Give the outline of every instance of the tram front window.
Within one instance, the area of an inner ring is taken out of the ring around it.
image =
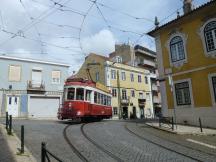
[[[74,100],[75,93],[75,89],[73,88],[68,88],[67,99],[70,100]]]
[[[84,89],[82,88],[77,88],[76,91],[76,100],[84,100]]]

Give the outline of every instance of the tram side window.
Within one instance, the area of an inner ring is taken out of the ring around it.
[[[98,93],[98,98],[97,103],[100,104],[101,100],[101,95],[102,94]]]
[[[104,100],[104,96],[105,95],[101,94],[101,100],[100,104],[104,105],[103,104]]]
[[[93,91],[89,90],[86,90],[86,101],[91,101],[91,92]]]
[[[68,88],[67,97],[68,100],[74,100],[75,94],[75,88]]]
[[[94,92],[94,103],[97,103],[97,99],[98,93],[96,92]]]
[[[108,96],[104,95],[104,105],[107,105],[107,97]]]
[[[77,88],[76,91],[76,100],[84,100],[84,89],[82,88]]]
[[[108,106],[111,106],[111,97],[108,96]]]

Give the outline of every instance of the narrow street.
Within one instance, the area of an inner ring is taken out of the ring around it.
[[[191,139],[210,144],[216,146],[216,136],[202,136],[180,135],[176,135],[152,128],[146,125],[142,122],[137,123],[132,121],[107,121],[92,123],[75,123],[60,121],[49,121],[27,120],[14,120],[14,128],[17,135],[20,136],[20,126],[25,124],[25,144],[32,153],[35,158],[40,162],[41,142],[43,141],[47,143],[47,149],[64,161],[99,161],[129,161],[182,161],[215,161],[216,157],[216,150],[211,148],[187,141],[187,139]]]

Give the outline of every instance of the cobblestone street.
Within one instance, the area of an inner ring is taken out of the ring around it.
[[[35,158],[40,162],[41,146],[41,142],[43,141],[47,143],[47,149],[64,161],[68,162],[90,161],[98,162],[103,161],[107,162],[116,161],[126,161],[130,162],[147,161],[203,161],[216,161],[216,150],[207,147],[192,143],[187,141],[188,138],[208,143],[215,146],[216,144],[216,136],[195,136],[175,135],[149,127],[143,123],[137,123],[130,121],[106,121],[94,123],[86,123],[84,124],[67,122],[57,121],[22,120],[14,120],[14,128],[16,133],[20,138],[20,126],[25,124],[25,144],[32,153]]]

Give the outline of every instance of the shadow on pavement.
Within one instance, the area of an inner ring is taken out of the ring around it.
[[[13,153],[11,152],[7,142],[6,141],[3,137],[3,135],[0,129],[0,162],[14,162],[15,160],[13,156]]]

